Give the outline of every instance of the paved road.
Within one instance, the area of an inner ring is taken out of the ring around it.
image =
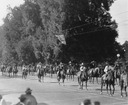
[[[30,87],[33,91],[33,95],[36,97],[39,104],[40,105],[79,105],[79,103],[85,99],[91,99],[92,102],[96,101],[100,101],[101,103],[101,105],[128,105],[128,98],[125,97],[121,98],[120,95],[119,87],[117,85],[116,87],[116,91],[114,96],[112,97],[106,94],[106,90],[103,94],[104,95],[100,95],[100,85],[95,83],[95,84],[88,83],[88,90],[84,89],[82,90],[78,89],[78,84],[76,80],[75,81],[69,80],[71,81],[67,81],[66,79],[65,86],[61,85],[59,86],[57,82],[56,78],[52,78],[48,77],[45,78],[45,82],[43,83],[38,82],[38,80],[36,76],[29,76],[26,80],[19,78],[14,78],[2,77],[0,74],[0,92],[3,96],[6,101],[7,101],[8,105],[17,103],[19,101],[18,98],[20,95],[20,94],[24,93],[25,89],[28,87]]]

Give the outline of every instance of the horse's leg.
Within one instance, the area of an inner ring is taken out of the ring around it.
[[[106,81],[106,85],[107,95],[108,93],[108,84],[109,86],[108,81]]]
[[[121,85],[121,97],[123,97],[123,87]]]
[[[81,89],[83,89],[83,81],[81,81]]]
[[[115,85],[114,81],[112,85],[113,89],[113,93],[112,93],[114,96],[115,89]]]
[[[87,87],[87,80],[85,81],[86,89],[87,90],[88,90]]]
[[[127,86],[124,87],[125,93],[126,98],[127,96]]]
[[[60,77],[57,77],[58,83],[60,86]]]
[[[65,80],[69,80],[68,79],[67,73],[66,75],[67,79]]]
[[[73,75],[73,82],[74,80],[74,73]]]
[[[42,77],[42,81],[44,82],[44,74]]]
[[[102,94],[102,92],[104,84],[104,81],[101,77],[101,90],[100,94]]]
[[[38,79],[38,81],[41,82],[41,76],[39,74]]]
[[[80,78],[78,76],[78,80],[79,88],[80,90],[81,88]]]
[[[110,96],[112,96],[112,92],[111,85],[110,83],[109,86]]]
[[[64,87],[64,79],[65,81],[64,77],[62,80],[63,85]]]
[[[94,78],[96,77],[92,77],[92,82],[94,85]]]
[[[89,78],[90,84],[92,80],[92,79],[91,75]]]
[[[22,80],[23,78],[23,72],[22,74]]]
[[[98,77],[96,77],[97,84],[99,84],[98,81]]]

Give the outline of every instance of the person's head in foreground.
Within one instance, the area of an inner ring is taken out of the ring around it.
[[[100,102],[99,101],[95,101],[94,104],[95,105],[100,105]]]
[[[90,99],[86,99],[79,104],[81,105],[91,105],[91,100]]]
[[[27,88],[25,92],[27,94],[31,94],[32,92],[33,91],[29,88]]]

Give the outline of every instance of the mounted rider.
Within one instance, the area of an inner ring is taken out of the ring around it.
[[[80,78],[85,71],[86,73],[86,66],[85,68],[84,63],[81,63],[80,68]]]
[[[60,64],[58,66],[57,75],[60,76],[62,74],[60,74],[63,69],[63,63],[61,61]]]
[[[95,61],[91,61],[90,66],[90,68],[95,68],[96,62]]]
[[[67,73],[71,73],[72,69],[72,63],[73,62],[69,61],[68,70],[67,68]]]
[[[103,76],[102,76],[105,81],[107,78],[108,73],[109,69],[109,64],[110,63],[106,62],[106,67],[105,65],[104,71],[105,75],[104,73]]]
[[[65,65],[61,62],[60,61],[59,67],[59,71],[62,71],[64,66]]]
[[[37,71],[38,75],[42,66],[42,63],[40,61],[37,65],[37,69],[36,67]]]
[[[27,69],[26,65],[23,65],[22,70],[24,72],[28,71],[27,70]]]

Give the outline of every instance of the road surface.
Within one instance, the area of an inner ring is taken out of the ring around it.
[[[6,101],[7,101],[8,105],[14,104],[18,102],[19,101],[18,97],[25,91],[27,87],[29,87],[33,90],[32,93],[36,98],[38,102],[39,105],[79,105],[79,103],[85,99],[91,99],[92,102],[96,101],[100,101],[101,105],[128,105],[128,97],[125,97],[121,98],[120,95],[119,86],[116,86],[115,96],[110,96],[106,94],[106,90],[101,96],[100,93],[100,84],[94,83],[95,84],[89,83],[88,84],[88,90],[84,89],[82,90],[78,89],[78,85],[77,80],[73,81],[71,80],[67,80],[66,79],[64,87],[62,84],[60,86],[57,82],[56,78],[45,77],[45,78],[44,82],[38,82],[38,80],[36,76],[28,76],[28,78],[26,80],[21,78],[22,77],[12,78],[4,77],[0,75],[0,95],[1,93]]]

